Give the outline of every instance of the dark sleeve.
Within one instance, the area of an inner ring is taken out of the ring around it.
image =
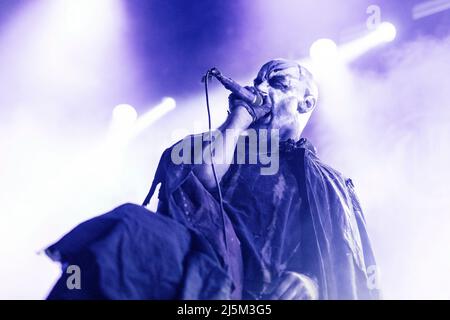
[[[82,223],[46,250],[48,256],[62,265],[62,274],[50,293],[47,299],[210,299],[229,299],[231,290],[231,282],[229,277],[215,258],[210,246],[204,239],[172,219],[153,213],[138,205],[132,204],[124,204],[107,213]],[[72,264],[80,269],[79,288],[71,287],[67,284],[73,281],[73,274],[66,272]]]

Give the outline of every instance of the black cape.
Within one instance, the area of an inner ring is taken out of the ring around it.
[[[51,299],[241,299],[243,280],[243,258],[239,242],[227,213],[222,217],[216,194],[205,189],[193,171],[193,164],[174,164],[171,160],[172,146],[163,153],[149,193],[144,202],[146,206],[160,182],[158,213],[152,213],[142,206],[125,204],[108,213],[84,222],[47,249],[47,254],[54,260],[62,263],[63,273],[49,295]],[[311,221],[309,255],[315,256],[314,271],[317,276],[321,299],[373,299],[379,297],[379,292],[373,284],[369,270],[376,270],[374,256],[367,233],[364,217],[351,180],[319,161],[314,148],[307,140],[297,154],[298,160],[299,183],[304,183],[309,207]],[[81,289],[68,289],[66,268],[70,265],[79,265],[81,270]]]

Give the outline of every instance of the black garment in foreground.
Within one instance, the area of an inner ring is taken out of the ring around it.
[[[221,266],[215,253],[207,241],[200,235],[173,220],[149,211],[141,206],[133,204],[125,204],[110,212],[82,223],[45,251],[51,258],[62,263],[62,275],[50,293],[47,299],[222,299],[226,299],[230,297],[231,280]],[[68,276],[66,270],[69,265],[77,265],[81,271],[81,289],[69,289],[67,285]]]
[[[128,204],[81,224],[46,251],[51,258],[62,263],[63,274],[49,295],[51,299],[239,299],[242,295],[258,293],[259,289],[254,279],[248,280],[259,267],[252,268],[248,247],[251,243],[242,234],[242,227],[236,218],[240,215],[226,202],[225,215],[221,216],[220,208],[215,196],[204,187],[194,173],[190,164],[174,164],[170,157],[173,147],[166,150],[162,155],[151,190],[145,202],[149,200],[157,184],[161,183],[158,212],[154,214],[140,206]],[[335,170],[324,164],[318,159],[312,146],[305,141],[301,144],[293,146],[293,157],[288,161],[297,182],[300,196],[309,205],[298,226],[299,234],[288,234],[285,229],[284,240],[288,241],[300,237],[300,252],[295,252],[295,259],[289,259],[289,251],[281,255],[281,269],[315,275],[318,283],[321,299],[371,299],[379,297],[378,289],[370,285],[370,270],[374,270],[375,261],[366,230],[364,217],[351,181]],[[82,275],[81,290],[67,288],[65,271],[69,264],[79,265]],[[294,223],[287,232],[294,233],[296,228]]]

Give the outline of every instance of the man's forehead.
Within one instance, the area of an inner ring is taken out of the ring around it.
[[[299,79],[301,74],[300,65],[294,61],[292,61],[281,59],[277,59],[268,62],[262,66],[258,73],[257,77],[254,81],[261,82],[267,80],[275,76],[282,76],[291,77]]]
[[[275,76],[290,77],[298,79],[300,78],[300,73],[299,68],[295,67],[289,67],[289,68],[278,70],[274,70],[273,72],[269,73],[268,78],[269,79]]]

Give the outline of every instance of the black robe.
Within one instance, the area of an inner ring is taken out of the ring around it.
[[[53,299],[90,299],[240,299],[245,285],[246,257],[237,234],[232,212],[227,212],[222,216],[216,193],[206,190],[195,174],[191,164],[174,164],[171,160],[172,146],[163,153],[150,191],[143,204],[147,205],[157,186],[161,182],[158,211],[155,215],[143,207],[131,204],[120,206],[111,212],[83,223],[46,250],[50,257],[63,264],[63,274],[49,295]],[[375,270],[375,261],[368,237],[362,211],[351,181],[335,170],[324,164],[317,157],[314,147],[304,139],[295,151],[296,175],[308,204],[308,222],[298,226],[305,244],[301,259],[306,260],[300,269],[294,271],[314,274],[318,282],[321,299],[371,299],[379,297],[379,292],[371,280],[369,270]],[[82,282],[86,283],[84,289],[68,289],[66,284],[69,274],[65,273],[67,266],[73,264],[79,265],[82,271]]]

